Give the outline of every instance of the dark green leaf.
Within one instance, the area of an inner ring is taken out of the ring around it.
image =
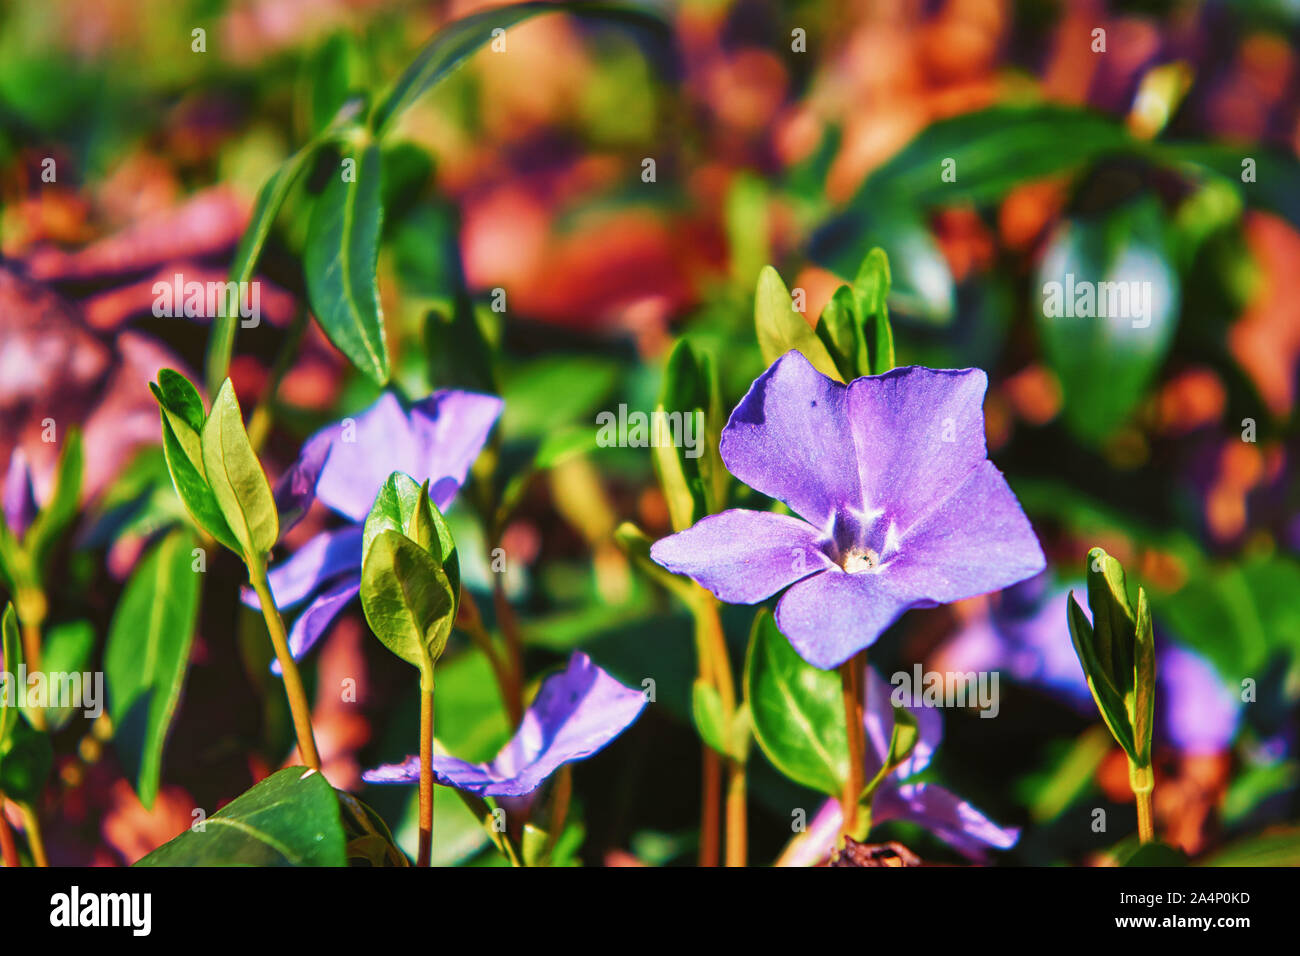
[[[8,740],[0,749],[0,792],[10,799],[20,803],[33,804],[39,799],[53,764],[53,749],[49,735],[34,729],[23,721],[16,721],[13,726]]]
[[[130,578],[112,620],[103,664],[108,685],[108,710],[114,729],[114,745],[143,805],[150,810],[158,792],[164,748],[185,679],[197,618],[199,588],[198,575],[192,568],[193,537],[179,529],[166,536],[145,555]]]
[[[191,828],[137,862],[136,866],[346,866],[346,841],[335,791],[321,773],[293,766],[270,776],[202,822],[203,831]]]
[[[849,758],[840,681],[836,672],[820,670],[804,661],[781,634],[770,612],[764,609],[756,617],[750,638],[745,671],[745,698],[749,705],[755,739],[776,768],[792,780],[832,796],[840,795],[848,775]]]
[[[381,195],[381,153],[378,145],[372,144],[359,154],[348,157],[356,162],[353,168],[336,170],[315,205],[309,222],[304,261],[308,292],[314,314],[326,334],[355,367],[381,386],[387,383],[391,371],[376,278],[376,269],[382,216]]]
[[[76,516],[81,493],[84,467],[84,451],[80,429],[69,428],[58,460],[52,495],[34,518],[23,539],[23,544],[37,573],[41,574],[54,545]]]

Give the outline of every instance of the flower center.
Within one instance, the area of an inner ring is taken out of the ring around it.
[[[852,547],[842,555],[841,566],[847,573],[877,572],[880,566],[880,558],[876,551],[865,547]]]

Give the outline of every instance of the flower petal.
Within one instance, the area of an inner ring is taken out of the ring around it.
[[[735,509],[703,518],[691,528],[657,541],[650,550],[651,558],[671,572],[689,576],[724,602],[750,604],[761,601],[794,582],[833,565],[819,546],[819,533],[808,523],[787,515]]]
[[[318,452],[318,442],[328,442],[329,450],[319,474],[316,494],[325,504],[354,521],[364,521],[380,487],[393,471],[402,471],[415,476],[417,459],[407,419],[396,397],[390,392],[384,392],[375,403],[363,413],[329,427],[307,442]]]
[[[21,448],[15,448],[12,454],[4,485],[3,496],[3,511],[5,522],[15,538],[20,541],[36,515],[38,508],[36,503],[31,471],[28,464],[26,455]]]
[[[875,641],[905,610],[920,603],[895,588],[890,575],[882,572],[854,574],[834,567],[793,585],[780,600],[776,609],[776,623],[781,631],[804,660],[816,667],[824,669],[835,667]]]
[[[300,660],[320,639],[346,605],[356,598],[360,590],[360,575],[350,575],[321,592],[298,616],[290,631],[288,639],[290,653],[294,660]],[[282,672],[279,661],[275,659],[271,666],[272,672],[279,676]]]
[[[795,512],[820,530],[828,530],[836,512],[846,507],[860,508],[862,501],[857,462],[848,419],[848,388],[820,373],[796,350],[787,353],[757,378],[733,412],[721,436],[720,453],[728,469],[741,481],[761,492],[786,503]]]
[[[315,499],[317,484],[332,447],[339,428],[336,424],[313,435],[304,445],[296,461],[282,476],[275,487],[275,500],[280,520],[280,539],[306,514]]]
[[[1162,713],[1156,724],[1161,734],[1185,752],[1195,754],[1213,754],[1227,750],[1235,738],[1241,715],[1241,700],[1223,681],[1209,663],[1200,655],[1166,641],[1158,645],[1156,702]]]
[[[879,770],[887,754],[895,723],[893,697],[894,687],[888,683],[872,668],[868,667],[865,720],[868,745],[866,765],[866,780],[872,779]],[[943,728],[942,718],[937,709],[904,701],[902,706],[915,717],[918,727],[918,737],[910,756],[896,768],[892,775],[901,780],[918,774],[928,766],[942,738]]]
[[[904,366],[879,375],[855,379],[848,387],[848,412],[866,511],[882,510],[903,534],[918,518],[936,506],[968,473],[987,458],[982,401],[988,383],[984,371],[977,369],[954,370]]]
[[[505,404],[498,396],[455,390],[442,390],[411,406],[410,415],[411,433],[418,447],[419,460],[427,469],[423,475],[410,472],[418,480],[431,479],[431,498],[437,507],[444,510],[455,496],[484,445]]]
[[[1047,563],[1033,530],[1005,479],[992,463],[984,461],[971,470],[932,511],[919,518],[901,537],[896,555],[882,573],[888,576],[897,591],[937,603],[948,603],[1001,589],[1043,571]]]
[[[269,571],[268,578],[272,594],[279,609],[283,610],[300,603],[333,578],[350,571],[359,571],[362,561],[361,551],[363,527],[357,523],[337,530],[323,532],[313,537],[287,559]],[[241,597],[247,606],[260,610],[260,603],[251,588],[244,588]]]
[[[934,784],[898,784],[887,779],[877,791],[872,802],[872,825],[892,819],[914,822],[928,829],[958,851],[972,859],[980,859],[988,848],[1009,849],[1019,840],[1019,828],[1000,828],[968,803],[944,788]]]

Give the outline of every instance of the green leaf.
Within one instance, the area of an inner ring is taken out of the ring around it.
[[[442,387],[453,387],[497,394],[499,388],[494,363],[494,351],[476,317],[473,303],[465,293],[458,292],[450,306],[430,310],[425,327],[425,344],[429,368],[429,379]]]
[[[837,672],[820,670],[804,661],[780,632],[771,613],[764,608],[756,617],[750,638],[745,671],[745,695],[756,740],[774,766],[792,780],[832,796],[839,796],[848,777],[849,759],[840,682]]]
[[[858,321],[856,311],[856,299],[850,286],[840,286],[824,308],[818,320],[815,333],[826,347],[837,367],[843,380],[848,381],[870,373],[870,361],[862,327]]]
[[[493,30],[508,28],[539,13],[566,12],[628,22],[662,29],[662,22],[653,16],[632,8],[590,3],[544,2],[524,2],[497,7],[473,14],[447,25],[431,39],[397,80],[392,88],[377,104],[370,118],[370,128],[381,136],[394,120],[421,96],[440,82],[493,37]]]
[[[387,384],[391,372],[376,278],[376,269],[382,216],[381,193],[381,153],[377,143],[350,157],[356,166],[346,178],[342,169],[336,170],[315,205],[310,218],[303,260],[309,297],[314,315],[330,339],[356,368],[380,386]]]
[[[1087,557],[1088,565],[1087,582],[1088,602],[1092,615],[1096,652],[1103,668],[1121,694],[1127,697],[1132,691],[1133,644],[1136,620],[1127,592],[1126,576],[1121,563],[1100,548],[1091,548]]]
[[[1136,752],[1129,723],[1128,711],[1121,693],[1117,690],[1097,654],[1093,629],[1070,591],[1067,612],[1070,635],[1092,694],[1101,715],[1112,735],[1129,756],[1136,759]]]
[[[373,867],[410,867],[410,862],[397,846],[387,825],[379,814],[358,798],[345,791],[335,789],[335,795],[339,802],[341,821],[347,842],[346,851],[349,864],[354,866],[365,865]]]
[[[53,749],[50,736],[34,729],[22,721],[16,721],[10,731],[9,739],[0,748],[0,791],[15,802],[33,804],[39,799],[53,764]]]
[[[1166,358],[1178,324],[1181,283],[1171,262],[1167,223],[1158,201],[1148,196],[1096,218],[1077,217],[1064,222],[1049,241],[1032,292],[1033,310],[1045,355],[1062,383],[1064,420],[1075,435],[1089,444],[1100,444],[1129,418]]]
[[[13,735],[20,713],[17,702],[19,689],[16,685],[16,676],[23,662],[23,651],[16,613],[13,604],[8,602],[0,620],[0,650],[4,651],[0,673],[15,674],[13,683],[7,680],[0,684],[0,754],[4,751],[6,745]]]
[[[877,773],[865,786],[859,797],[859,802],[870,808],[871,799],[881,782],[910,756],[919,739],[919,725],[914,715],[904,707],[893,705],[894,724],[886,757]]]
[[[80,430],[74,427],[69,429],[57,463],[54,486],[51,497],[40,510],[25,534],[23,544],[37,573],[41,574],[54,545],[76,516],[82,487],[84,466],[84,450]]]
[[[679,442],[654,448],[661,483],[668,497],[675,530],[682,530],[704,515],[715,513],[725,507],[730,477],[720,457],[720,439],[725,420],[717,372],[710,354],[695,348],[689,340],[681,339],[674,348],[667,363],[657,411],[676,417]],[[675,466],[659,456],[670,452],[678,460]],[[690,425],[691,448],[686,443],[688,421]],[[671,425],[675,419],[671,417],[665,421]],[[676,484],[670,489],[669,480]]]
[[[150,383],[150,388],[161,408],[164,453],[168,469],[177,494],[196,524],[224,546],[238,554],[241,549],[224,516],[207,479],[202,454],[201,434],[206,417],[201,398],[197,390],[185,377],[170,369],[161,369],[158,384]]]
[[[1219,850],[1203,861],[1201,865],[1216,867],[1237,867],[1250,866],[1291,867],[1300,866],[1300,825],[1279,825],[1261,833],[1240,839]]]
[[[330,36],[307,62],[303,75],[303,98],[308,104],[310,131],[317,135],[329,128],[357,85],[360,64],[355,42],[349,33],[341,32]]]
[[[220,510],[247,563],[262,562],[275,543],[279,529],[277,509],[266,477],[249,441],[232,385],[227,378],[214,401],[212,410],[201,432],[202,458],[207,479]]]
[[[137,862],[136,866],[346,866],[346,842],[336,793],[322,774],[302,767],[291,767],[273,774],[204,820],[202,832],[192,827]]]
[[[895,367],[895,356],[892,330],[889,319],[887,302],[891,287],[890,267],[887,254],[880,247],[872,249],[864,259],[854,280],[853,293],[862,329],[862,337],[869,355],[866,374],[881,374]]]
[[[710,748],[725,756],[729,751],[729,740],[730,720],[723,708],[722,701],[715,687],[705,680],[695,679],[692,691],[692,717],[702,739]]]
[[[256,265],[280,210],[293,186],[321,147],[337,133],[332,126],[326,133],[306,144],[282,163],[261,188],[256,199],[250,220],[239,243],[228,273],[228,281],[242,284],[251,281]],[[205,364],[206,381],[209,391],[226,377],[239,317],[237,310],[226,309],[214,319]]]
[[[1124,858],[1121,865],[1125,867],[1182,867],[1188,864],[1188,857],[1179,849],[1160,842],[1150,842],[1140,846],[1129,855]]]
[[[906,197],[910,203],[927,206],[965,202],[990,203],[1000,201],[1011,189],[1024,182],[1084,166],[1103,154],[1129,147],[1134,142],[1121,124],[1100,113],[1052,104],[1003,105],[934,122],[868,177],[850,206],[876,206],[889,197]],[[952,175],[944,178],[945,160],[951,160]]]
[[[759,276],[756,289],[754,310],[758,341],[763,358],[768,366],[792,349],[798,349],[817,370],[830,377],[842,381],[842,377],[826,347],[800,313],[794,310],[791,295],[777,271],[772,266],[765,266]]]
[[[375,537],[365,555],[362,572],[361,599],[366,619],[375,635],[396,655],[426,673],[431,673],[433,665],[444,649],[454,620],[455,598],[446,574],[435,558],[409,538],[395,531],[385,529]]]
[[[1134,660],[1134,692],[1133,715],[1134,741],[1139,764],[1150,763],[1153,726],[1156,671],[1153,626],[1150,609],[1145,590],[1139,587]]]
[[[46,679],[46,706],[44,710],[44,729],[48,733],[61,729],[84,704],[89,705],[95,690],[93,684],[87,685],[86,678],[95,679],[88,669],[95,641],[94,627],[90,622],[83,619],[55,624],[44,633],[41,663]],[[25,712],[31,721],[34,709],[29,706]],[[56,706],[57,702],[69,699],[73,703]]]
[[[145,808],[151,809],[158,792],[164,748],[184,682],[197,621],[199,580],[192,566],[193,538],[187,531],[177,530],[167,535],[145,555],[131,576],[111,622],[104,660],[105,675],[108,685],[108,710],[114,729],[114,746]]]
[[[371,544],[376,536],[387,530],[403,534],[432,555],[442,567],[452,588],[458,607],[460,588],[459,557],[453,535],[440,511],[429,498],[429,482],[419,485],[405,473],[393,472],[381,488],[363,527],[363,555],[369,552]]]

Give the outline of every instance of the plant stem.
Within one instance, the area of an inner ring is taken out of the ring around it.
[[[523,690],[525,678],[523,660],[523,643],[517,620],[505,594],[503,573],[494,573],[493,578],[494,609],[505,640],[512,680],[511,697],[506,704],[511,714],[523,714]]]
[[[1154,774],[1150,765],[1138,766],[1130,762],[1129,769],[1130,784],[1136,798],[1139,836],[1140,843],[1144,844],[1155,841],[1153,807]]]
[[[272,410],[281,382],[294,362],[307,324],[307,311],[300,308],[297,312],[278,352],[263,392],[249,419],[248,432],[250,443],[255,453],[260,452],[270,429],[273,417]]]
[[[491,667],[512,726],[517,726],[522,718],[521,699],[522,695],[514,690],[514,681],[512,672],[503,661],[491,636],[486,629],[476,603],[469,592],[462,588],[459,613],[456,623],[470,638],[473,643],[485,654]]]
[[[0,793],[0,858],[6,868],[17,868],[20,864],[12,832],[7,821],[4,810],[5,798]]]
[[[39,620],[23,621],[21,632],[21,638],[26,665],[30,673],[41,672],[42,651],[41,628]],[[32,707],[29,715],[34,729],[42,732],[46,731],[45,709],[41,707]]]
[[[747,794],[745,766],[738,760],[728,760],[728,781],[726,805],[727,828],[726,835],[726,867],[745,867],[747,863]]]
[[[718,866],[721,826],[720,802],[721,798],[721,759],[718,753],[704,743],[703,749],[700,839],[698,861],[700,867],[714,867]]]
[[[865,669],[867,665],[867,653],[864,649],[839,667],[841,679],[849,757],[848,775],[841,798],[842,821],[841,836],[852,836],[857,829],[859,799],[865,784],[865,770],[866,748],[864,719],[865,705]]]
[[[250,582],[258,596],[263,614],[283,675],[283,680],[295,727],[299,749],[305,764],[312,769],[319,771],[321,766],[313,734],[311,722],[311,710],[299,670],[289,649],[287,636],[283,622],[270,591],[265,564],[259,562],[249,566]]]
[[[42,868],[49,867],[38,817],[33,807],[24,802],[14,801],[20,812],[24,829],[35,866]]]
[[[434,680],[431,666],[426,674],[421,675],[420,767],[419,802],[420,815],[419,824],[419,843],[417,861],[417,867],[429,867],[431,862],[433,831],[433,750],[434,728]]]

